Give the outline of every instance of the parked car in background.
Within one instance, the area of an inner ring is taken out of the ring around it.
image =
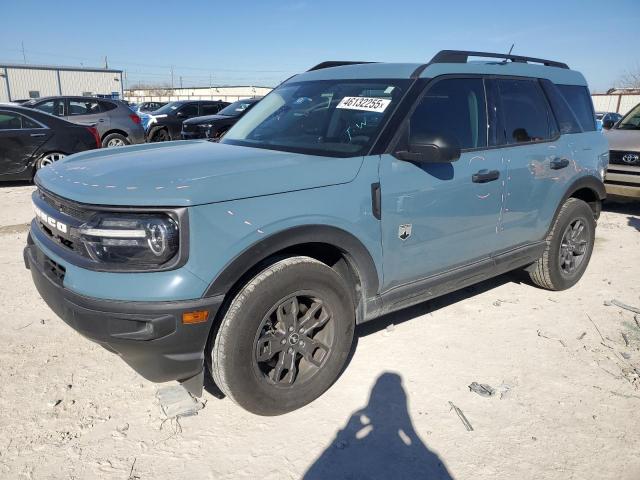
[[[217,114],[222,108],[227,106],[228,102],[216,101],[194,100],[188,100],[186,101],[177,101],[171,102],[157,110],[151,113],[151,119],[147,131],[147,138],[149,142],[155,142],[181,139],[182,122],[188,119],[200,116]]]
[[[0,180],[31,180],[37,170],[53,163],[71,154],[100,147],[101,143],[97,131],[94,127],[78,125],[35,110],[16,106],[0,105]]]
[[[596,130],[592,101],[584,76],[561,62],[519,56],[478,52],[442,51],[428,62],[407,64],[325,62],[282,83],[233,126],[219,142],[196,140],[178,145],[158,144],[80,155],[38,173],[33,200],[41,215],[32,222],[24,257],[40,295],[66,323],[117,355],[150,381],[179,380],[193,395],[201,395],[205,376],[234,401],[254,414],[281,415],[311,402],[331,386],[349,361],[356,325],[515,269],[524,268],[538,287],[556,291],[572,287],[584,276],[594,247],[596,222],[605,193],[603,181],[608,155],[607,139]],[[69,231],[47,227],[48,219],[64,218]],[[502,61],[468,61],[470,57],[496,58]],[[93,181],[116,188],[91,188]]]
[[[214,115],[202,116],[183,121],[181,134],[183,139],[192,139],[203,138],[218,139],[222,137],[227,130],[232,126],[257,103],[261,100],[262,96],[257,98],[247,99],[237,101],[227,106]]]
[[[640,199],[640,103],[628,113],[614,124],[612,120],[603,122],[604,131],[610,146],[610,157],[605,182],[606,189],[609,194]]]
[[[120,100],[75,96],[57,96],[55,97],[45,97],[25,102],[24,106],[42,111],[65,119],[75,123],[94,125],[99,133],[101,141],[103,147],[112,147],[133,144],[144,143],[145,139],[144,130],[139,116],[129,108],[127,104]]]
[[[605,122],[614,124],[622,118],[622,115],[614,112],[596,112],[596,124],[599,131],[603,129],[603,125]]]
[[[144,102],[136,105],[134,111],[139,112],[152,112],[161,108],[165,106],[169,102]]]

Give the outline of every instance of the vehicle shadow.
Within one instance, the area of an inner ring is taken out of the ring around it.
[[[627,224],[640,232],[640,200],[632,199],[625,199],[618,197],[611,197],[611,199],[607,199],[603,204],[603,211],[610,212],[619,213],[627,215]]]
[[[520,284],[523,283],[531,285],[528,275],[522,271],[512,271],[498,276],[479,283],[404,309],[390,313],[360,325],[356,329],[356,337],[365,337],[384,329],[391,325],[397,325],[402,323],[449,306],[456,303],[491,290],[504,284],[512,282]]]
[[[400,480],[404,479],[451,480],[452,477],[440,458],[426,446],[414,429],[407,407],[407,396],[402,384],[402,378],[396,373],[385,372],[378,377],[365,407],[352,413],[345,425],[304,475],[304,480],[347,479],[389,479]]]
[[[33,186],[33,182],[29,181],[15,181],[11,180],[13,181],[6,181],[0,182],[0,188],[5,187],[7,188],[12,187]]]

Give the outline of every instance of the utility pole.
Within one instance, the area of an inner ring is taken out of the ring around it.
[[[180,85],[181,90],[183,87],[183,85],[182,76],[179,77]]]
[[[104,58],[104,68],[106,69],[110,68],[108,66],[108,60],[106,55]]]
[[[25,51],[24,45],[24,41],[22,41],[21,44],[23,58],[24,64],[27,64],[26,56]]]
[[[171,85],[172,91],[174,88],[174,69],[172,65],[171,67]]]

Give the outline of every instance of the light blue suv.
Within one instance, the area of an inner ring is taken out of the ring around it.
[[[608,144],[597,131],[585,77],[558,62],[519,56],[444,50],[426,64],[326,62],[285,81],[236,124],[219,143],[198,140],[151,144],[77,154],[38,172],[33,200],[36,210],[24,258],[42,297],[67,324],[116,354],[147,379],[159,382],[179,379],[192,394],[201,395],[204,376],[209,375],[222,392],[249,411],[264,415],[282,414],[308,404],[331,386],[347,363],[355,325],[517,268],[525,268],[536,285],[558,291],[575,285],[587,267],[594,244],[595,227],[605,193],[603,179],[608,163]]]

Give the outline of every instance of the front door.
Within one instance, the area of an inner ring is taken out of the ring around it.
[[[501,212],[503,187],[503,166],[500,151],[488,148],[489,133],[484,79],[476,78],[447,78],[430,85],[409,119],[407,139],[417,135],[445,135],[458,141],[462,149],[461,157],[453,163],[417,164],[399,160],[388,154],[381,156],[380,177],[382,201],[382,232],[384,275],[384,290],[417,281],[432,275],[489,258],[495,249]]]

